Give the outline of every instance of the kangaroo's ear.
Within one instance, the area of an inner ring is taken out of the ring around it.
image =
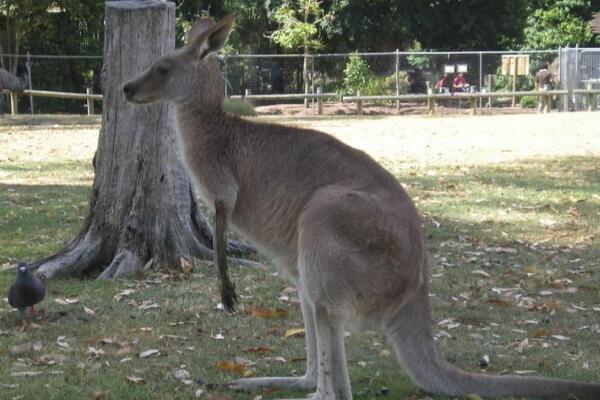
[[[215,24],[214,20],[206,18],[197,21],[188,33],[188,42],[186,47],[197,56],[196,57],[201,58],[211,53],[215,53],[223,47],[226,42],[233,25],[235,18],[235,14],[230,14]]]

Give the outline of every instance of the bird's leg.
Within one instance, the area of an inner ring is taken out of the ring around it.
[[[35,307],[36,306],[32,305],[30,311],[30,312],[32,318],[35,317]]]
[[[19,316],[21,320],[21,324],[19,328],[20,332],[24,332],[28,330],[28,326],[27,319],[25,313],[25,309],[23,309],[19,308],[18,311]]]

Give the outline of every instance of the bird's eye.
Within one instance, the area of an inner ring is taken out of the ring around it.
[[[168,74],[170,69],[166,66],[162,65],[158,65],[156,69],[156,70],[159,75],[165,76]]]

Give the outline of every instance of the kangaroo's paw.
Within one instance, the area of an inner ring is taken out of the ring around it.
[[[306,376],[300,377],[271,377],[249,378],[241,379],[226,383],[222,386],[232,390],[249,390],[266,387],[271,387],[287,389],[302,389],[311,390],[316,389],[317,384],[316,377],[314,378]]]

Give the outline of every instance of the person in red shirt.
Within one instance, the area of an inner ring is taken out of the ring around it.
[[[454,92],[464,92],[468,86],[468,84],[465,77],[463,73],[458,73],[460,74],[456,75],[453,81],[452,87]]]
[[[449,77],[447,73],[445,73],[440,80],[436,83],[435,88],[439,90],[440,93],[444,93],[446,90],[446,88],[450,89]]]

